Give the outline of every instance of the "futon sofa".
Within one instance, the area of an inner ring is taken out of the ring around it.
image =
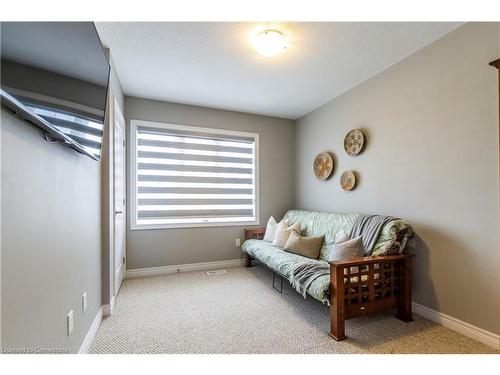
[[[295,265],[317,263],[329,264],[330,274],[317,277],[306,290],[308,295],[330,306],[331,324],[330,336],[339,341],[345,339],[345,320],[383,310],[397,308],[397,317],[404,321],[412,321],[411,304],[411,256],[404,253],[405,246],[413,233],[411,226],[403,220],[395,219],[388,221],[382,228],[371,253],[365,256],[328,262],[329,256],[336,239],[342,234],[349,235],[356,222],[362,215],[350,213],[333,213],[298,210],[289,210],[283,218],[290,224],[299,223],[302,235],[309,237],[324,236],[324,241],[318,259],[313,259],[285,251],[263,240],[265,228],[257,228],[244,230],[246,239],[242,246],[245,257],[245,267],[251,267],[255,258],[284,278],[289,280]]]

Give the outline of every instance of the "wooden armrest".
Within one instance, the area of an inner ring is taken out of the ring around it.
[[[334,261],[330,261],[329,264],[335,267],[347,267],[363,265],[381,262],[385,261],[389,261],[402,260],[408,258],[410,258],[414,255],[408,254],[400,254],[396,255],[378,256],[356,257],[343,259]]]
[[[330,335],[337,340],[345,339],[345,320],[394,308],[398,310],[397,317],[401,320],[408,322],[412,320],[411,307],[411,265],[412,255],[406,254],[399,255],[372,256],[344,259],[329,262],[330,266],[330,308],[331,330]]]
[[[245,238],[246,240],[251,239],[263,239],[265,232],[266,228],[264,227],[259,227],[261,228],[257,228],[245,229]]]

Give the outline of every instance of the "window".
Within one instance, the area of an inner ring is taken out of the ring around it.
[[[177,228],[184,227],[258,225],[258,134],[196,127],[131,120],[131,229]]]

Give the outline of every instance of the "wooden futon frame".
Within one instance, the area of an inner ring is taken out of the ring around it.
[[[330,319],[331,325],[330,336],[338,341],[345,339],[345,320],[375,313],[380,311],[398,308],[396,318],[406,322],[412,321],[411,298],[411,255],[401,254],[402,255],[372,256],[346,259],[329,262],[330,266]],[[266,228],[245,229],[245,239],[262,239]],[[245,267],[251,267],[253,258],[245,252]]]

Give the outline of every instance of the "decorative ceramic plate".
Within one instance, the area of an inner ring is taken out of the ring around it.
[[[334,168],[334,164],[333,159],[331,154],[327,152],[321,152],[314,158],[313,168],[315,176],[320,180],[325,180],[330,177],[332,173]]]
[[[355,187],[356,183],[356,179],[355,175],[353,171],[347,171],[343,172],[340,179],[340,183],[343,190],[348,191],[352,190]]]
[[[357,155],[362,151],[365,142],[364,135],[360,130],[355,129],[348,132],[345,137],[344,142],[344,146],[346,153],[352,156]]]

